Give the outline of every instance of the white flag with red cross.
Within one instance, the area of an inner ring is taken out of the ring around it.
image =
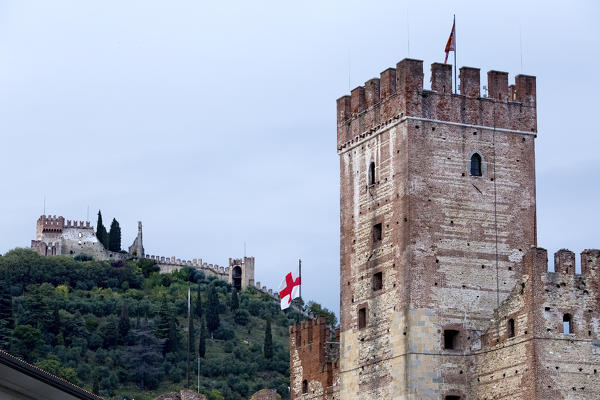
[[[279,293],[281,301],[281,308],[282,310],[286,309],[290,306],[293,299],[299,297],[299,293],[301,281],[301,277],[299,276],[294,279],[292,272],[286,273],[286,275],[281,284],[279,289]]]

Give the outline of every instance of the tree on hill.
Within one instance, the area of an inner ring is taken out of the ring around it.
[[[12,299],[12,297],[6,287],[0,287],[0,349],[5,350],[9,350],[10,344],[11,335],[13,327]]]
[[[103,245],[106,248],[108,245],[108,233],[104,225],[103,224],[101,211],[99,209],[98,213],[97,226],[96,235],[98,239]]]
[[[206,341],[207,329],[206,325],[205,318],[201,317],[200,325],[199,346],[198,345],[199,356],[203,358],[205,357],[206,349]]]
[[[272,359],[273,357],[273,344],[272,339],[271,320],[267,318],[266,324],[264,342],[264,347],[263,351],[264,353],[264,357],[267,359]]]
[[[129,333],[130,327],[130,323],[127,304],[123,301],[121,308],[119,323],[119,339],[121,343],[126,343],[126,338]]]
[[[212,334],[219,328],[220,324],[219,311],[220,305],[217,293],[215,287],[211,284],[208,289],[208,294],[206,312],[206,319],[208,331]]]
[[[133,331],[136,339],[136,344],[127,348],[124,359],[130,376],[138,385],[142,389],[153,389],[157,387],[162,376],[162,370],[161,366],[163,359],[161,352],[163,341],[155,336],[151,331],[146,321],[143,321],[139,329]]]
[[[114,217],[113,219],[108,236],[108,250],[118,252],[121,250],[121,230],[118,222]]]
[[[237,292],[237,290],[233,289],[231,294],[230,309],[233,311],[237,310],[239,307],[239,300]]]
[[[203,313],[203,306],[201,296],[201,285],[197,285],[197,294],[194,311],[195,311],[196,316],[200,319],[202,317]]]

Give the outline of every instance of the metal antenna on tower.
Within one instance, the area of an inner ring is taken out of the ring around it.
[[[407,49],[408,57],[410,57],[410,32],[409,17],[408,4],[407,6],[406,11],[406,15],[407,33]]]
[[[520,23],[519,27],[519,31],[520,47],[520,57],[521,69],[521,73],[523,73],[523,54],[522,35],[522,26]]]
[[[46,215],[46,197],[44,194],[43,207],[43,215]]]

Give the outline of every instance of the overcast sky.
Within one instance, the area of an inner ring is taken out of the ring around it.
[[[256,279],[276,289],[285,272],[296,268],[298,257],[303,259],[304,298],[317,300],[337,312],[339,305],[339,165],[336,150],[336,99],[407,56],[424,60],[426,88],[430,63],[443,61],[443,50],[456,12],[458,65],[482,68],[482,86],[488,69],[509,71],[511,82],[518,73],[537,75],[538,121],[537,162],[538,244],[552,252],[563,247],[576,251],[600,246],[599,194],[600,134],[598,127],[600,8],[595,1],[411,2],[397,1],[160,1],[0,0],[0,177],[2,184],[0,238],[0,253],[30,244],[46,196],[46,213],[85,220],[88,206],[93,225],[100,208],[107,223],[115,216],[122,226],[124,248],[134,239],[138,219],[143,222],[146,253],[190,259],[200,257],[210,263],[226,265],[228,257],[242,257],[246,241],[247,255],[256,256]]]

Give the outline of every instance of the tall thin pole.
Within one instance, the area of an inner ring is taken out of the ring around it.
[[[46,197],[44,194],[43,210],[43,215],[46,215]]]
[[[456,56],[457,50],[456,52],[457,45],[456,34],[455,15],[453,17],[454,37],[454,83],[455,88],[454,89],[456,95],[457,93],[457,65]]]
[[[188,303],[187,324],[187,329],[188,327],[187,336],[187,357],[186,378],[186,388],[190,389],[189,388],[190,384],[190,378],[189,374],[190,366],[190,305],[191,303],[190,298],[191,296],[190,291],[190,287],[188,284]]]
[[[301,259],[299,259],[298,270],[300,279],[299,292],[300,298],[302,298],[301,291],[302,286],[301,271]]]
[[[197,367],[198,372],[197,375],[197,382],[198,380],[197,387],[197,393],[199,393],[200,381],[200,357],[198,354],[197,363],[198,364]]]

